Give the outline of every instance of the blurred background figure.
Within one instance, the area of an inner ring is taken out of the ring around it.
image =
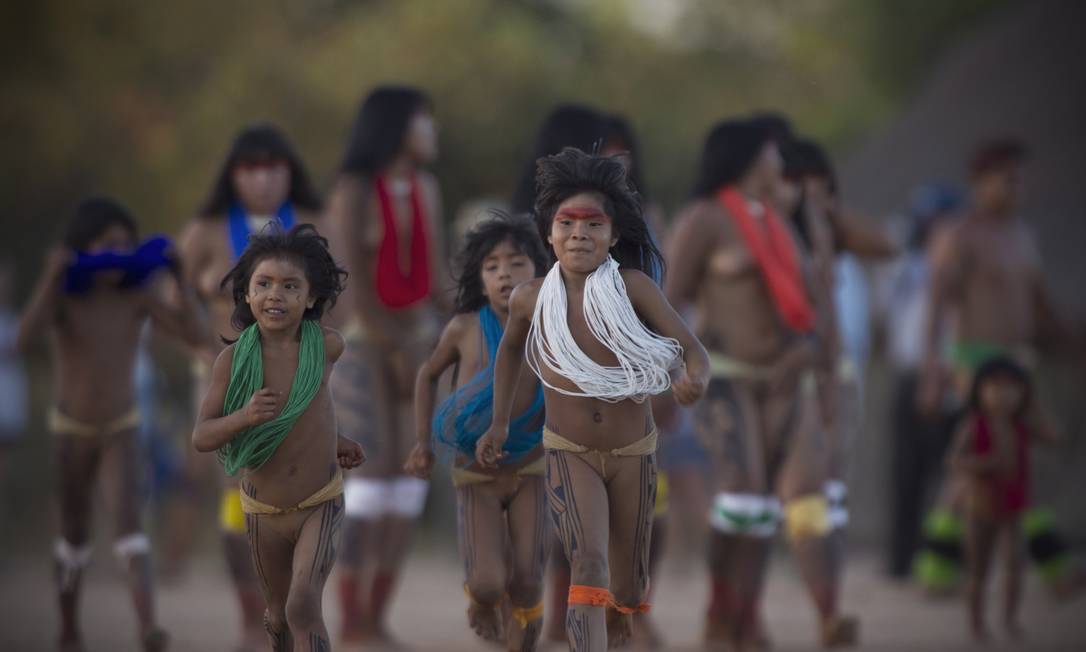
[[[13,305],[13,294],[15,283],[15,271],[11,261],[0,257],[0,497],[0,521],[7,522],[16,515],[9,469],[12,450],[27,436],[28,416],[28,383],[22,357],[17,350],[18,314]]]

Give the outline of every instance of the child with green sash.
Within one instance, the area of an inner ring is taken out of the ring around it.
[[[236,308],[231,321],[241,335],[217,357],[193,435],[193,446],[200,452],[216,451],[229,475],[244,469],[241,498],[253,560],[268,607],[264,620],[274,649],[304,652],[330,649],[329,637],[322,618],[321,593],[333,565],[343,510],[341,468],[356,468],[365,459],[360,445],[336,434],[335,416],[327,383],[334,364],[345,348],[341,334],[319,325],[319,320],[342,290],[346,274],[329,255],[326,239],[305,223],[284,232],[277,230],[252,237],[244,253],[221,283],[232,292]]]

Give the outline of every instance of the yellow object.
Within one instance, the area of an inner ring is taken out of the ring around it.
[[[246,531],[245,524],[245,518],[241,502],[241,492],[238,487],[224,489],[220,500],[219,519],[220,529],[227,532],[238,533],[243,533]]]
[[[454,487],[459,487],[490,482],[495,480],[498,474],[489,474],[453,466],[450,471],[451,476]],[[545,475],[546,469],[546,461],[544,457],[540,457],[528,464],[513,471],[516,476],[520,477]]]
[[[709,354],[711,378],[720,379],[745,380],[768,382],[771,378],[773,371],[771,367],[750,364],[711,350]],[[801,392],[806,395],[813,394],[817,389],[817,380],[813,369],[808,369],[801,374],[800,381]]]
[[[526,629],[531,622],[541,619],[543,615],[544,605],[541,600],[538,604],[527,608],[513,607],[510,613],[512,618],[517,622],[521,629]]]
[[[823,494],[809,494],[789,501],[783,507],[786,529],[788,536],[791,540],[823,536],[830,532],[832,526],[829,517],[829,508],[827,500]]]
[[[265,504],[249,496],[243,492],[239,492],[242,511],[247,514],[266,515],[280,515],[302,510],[321,504],[338,496],[343,493],[343,478],[341,469],[337,469],[335,476],[325,485],[310,496],[292,507],[281,508]]]
[[[66,416],[58,408],[52,407],[47,416],[47,427],[55,435],[70,435],[78,437],[106,437],[139,427],[141,420],[141,415],[136,407],[131,408],[130,411],[119,417],[102,425],[89,424]]]
[[[573,442],[552,431],[544,426],[543,433],[543,446],[549,450],[559,450],[577,453],[586,453],[593,452],[603,455],[609,455],[614,457],[633,456],[641,456],[653,453],[657,447],[658,433],[655,428],[647,435],[641,439],[621,448],[606,450],[593,449]]]
[[[656,496],[653,513],[655,518],[661,518],[667,514],[669,510],[669,485],[667,472],[659,472],[657,476]]]

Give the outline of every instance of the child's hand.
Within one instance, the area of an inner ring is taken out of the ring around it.
[[[705,392],[707,385],[707,379],[700,376],[696,378],[690,376],[685,366],[680,372],[678,378],[672,382],[672,391],[676,400],[680,405],[687,406],[693,404],[702,397]]]
[[[273,419],[280,413],[280,393],[267,388],[261,388],[255,392],[249,402],[244,409],[244,415],[248,427],[255,427]]]
[[[503,449],[504,444],[507,438],[507,431],[502,428],[491,427],[476,443],[476,460],[478,464],[484,468],[492,469],[496,469],[500,461],[508,455]]]
[[[429,479],[435,460],[435,456],[432,447],[421,443],[417,443],[411,452],[403,467],[404,472],[412,476],[422,479]]]
[[[46,255],[44,269],[45,271],[44,276],[49,279],[54,281],[60,279],[61,277],[75,261],[74,253],[69,249],[60,245],[56,245],[50,248]]]
[[[366,461],[366,457],[363,449],[360,444],[348,438],[339,435],[337,439],[337,448],[336,455],[339,466],[344,469],[351,469],[359,466]]]

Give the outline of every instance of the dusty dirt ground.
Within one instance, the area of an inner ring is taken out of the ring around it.
[[[963,606],[957,601],[928,602],[908,588],[884,581],[873,558],[855,555],[849,565],[844,601],[846,610],[859,616],[862,622],[862,650],[891,651],[999,649],[1004,650],[1086,650],[1086,598],[1072,604],[1054,605],[1036,581],[1029,582],[1022,618],[1028,634],[1027,644],[1013,644],[998,635],[991,647],[973,647],[967,641]],[[419,552],[412,556],[391,613],[391,630],[409,649],[449,652],[494,649],[476,640],[466,626],[459,564],[449,552]],[[184,581],[161,587],[159,608],[162,623],[171,631],[175,651],[231,651],[236,632],[234,603],[219,562],[210,555],[196,562]],[[56,615],[46,558],[7,558],[0,570],[0,609],[4,624],[0,631],[0,650],[7,652],[34,652],[54,649]],[[672,650],[698,650],[706,593],[705,578],[695,560],[667,560],[654,602],[654,613]],[[119,577],[105,555],[99,555],[91,572],[84,600],[83,622],[89,652],[136,651],[133,616]],[[768,589],[766,618],[777,651],[817,650],[813,642],[814,621],[810,605],[787,557],[775,561]],[[325,613],[332,632],[338,631],[337,605],[331,588],[325,594]]]

